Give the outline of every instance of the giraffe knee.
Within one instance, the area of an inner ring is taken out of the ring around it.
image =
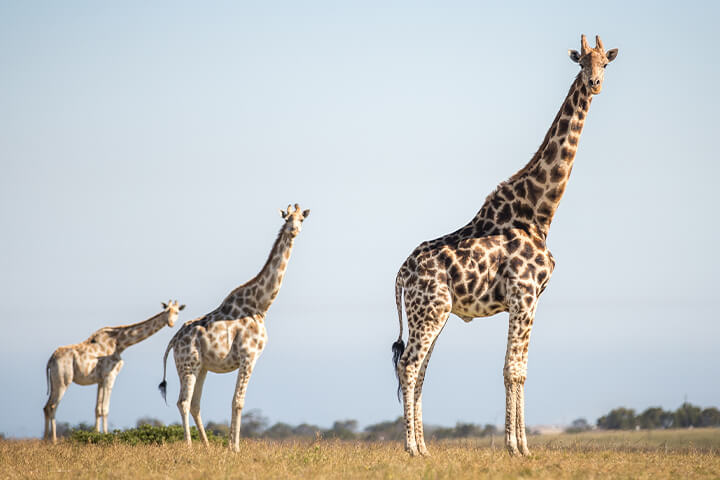
[[[191,404],[190,407],[190,412],[194,417],[199,415],[200,413],[200,406],[198,405]]]
[[[504,379],[504,383],[506,387],[516,384],[524,384],[526,380],[526,372],[519,369],[510,369],[506,368],[503,372]]]
[[[190,402],[186,400],[178,400],[177,405],[178,408],[182,415],[190,410]]]

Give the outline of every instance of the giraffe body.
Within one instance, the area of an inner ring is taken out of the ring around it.
[[[95,332],[86,340],[77,344],[60,347],[54,351],[47,363],[46,371],[49,393],[49,398],[44,408],[45,422],[44,439],[57,442],[55,415],[59,403],[70,384],[88,385],[97,384],[98,389],[95,413],[95,430],[99,432],[102,423],[103,432],[107,433],[107,419],[111,393],[116,378],[123,366],[121,354],[128,347],[145,339],[158,331],[165,325],[172,327],[183,305],[170,301],[162,312],[143,322],[127,326],[105,327]]]
[[[582,35],[582,54],[570,50],[570,57],[582,67],[540,147],[529,163],[490,194],[473,220],[457,231],[418,246],[403,263],[397,275],[395,290],[400,326],[400,336],[393,346],[393,357],[403,398],[407,451],[412,455],[427,455],[422,422],[422,387],[427,366],[437,338],[452,313],[467,321],[509,311],[508,342],[503,372],[506,394],[505,441],[509,453],[528,455],[524,418],[524,385],[526,378],[529,339],[539,297],[545,289],[555,266],[555,260],[545,244],[550,224],[564,191],[571,172],[579,138],[593,95],[600,93],[605,66],[617,56],[617,49],[605,52],[599,37],[595,48],[591,49]],[[402,340],[402,317],[403,293],[409,333],[406,347]]]
[[[204,444],[209,445],[200,413],[200,403],[204,381],[208,372],[225,373],[238,370],[238,377],[232,405],[229,447],[236,452],[239,448],[241,417],[247,386],[256,362],[267,342],[267,334],[265,326],[265,315],[278,293],[286,270],[295,238],[301,230],[302,223],[309,214],[309,210],[301,211],[297,204],[293,212],[290,207],[281,213],[285,221],[264,267],[256,277],[232,291],[217,309],[197,319],[187,322],[170,341],[165,353],[163,382],[159,386],[165,396],[165,370],[168,353],[173,350],[176,367],[181,384],[178,405],[182,418],[186,443],[191,444],[189,414],[193,417]]]

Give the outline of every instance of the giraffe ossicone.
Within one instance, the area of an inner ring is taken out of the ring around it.
[[[602,90],[605,66],[617,57],[617,49],[605,51],[599,36],[593,49],[589,46],[586,37],[581,35],[581,52],[570,50],[569,55],[581,68],[542,143],[528,164],[492,192],[471,222],[454,232],[419,245],[402,264],[396,277],[395,292],[400,328],[398,340],[392,346],[393,360],[398,378],[398,394],[402,393],[406,435],[405,448],[412,455],[427,455],[422,422],[422,387],[427,366],[437,338],[452,312],[465,321],[509,311],[508,340],[503,374],[506,391],[505,445],[511,455],[528,455],[524,413],[524,385],[527,374],[528,347],[538,299],[549,281],[555,262],[546,244],[549,228],[570,176],[580,136],[592,98]],[[408,325],[408,344],[403,343],[403,293]]]
[[[179,398],[177,403],[182,419],[186,444],[191,445],[189,414],[192,415],[204,444],[209,445],[200,414],[200,404],[203,385],[208,372],[225,373],[238,370],[237,381],[232,403],[229,449],[239,451],[241,418],[247,386],[255,364],[267,342],[265,317],[281,286],[296,236],[300,233],[304,220],[309,216],[310,210],[302,211],[297,203],[293,209],[289,204],[286,210],[279,210],[284,222],[264,266],[254,278],[233,290],[215,310],[196,319],[186,322],[170,341],[163,358],[163,381],[158,385],[164,399],[166,395],[166,362],[171,349],[174,353],[174,358],[180,382]]]
[[[45,418],[44,439],[57,442],[55,415],[58,405],[68,387],[73,382],[80,385],[98,384],[95,414],[95,431],[100,431],[101,421],[103,432],[108,433],[107,421],[111,393],[115,380],[123,365],[121,354],[126,348],[147,338],[166,326],[173,327],[179,313],[186,306],[172,300],[162,304],[163,311],[142,322],[125,326],[105,327],[95,332],[87,339],[81,343],[60,347],[54,351],[47,363],[46,370],[49,397],[43,410]]]

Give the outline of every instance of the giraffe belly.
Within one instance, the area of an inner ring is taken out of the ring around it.
[[[251,358],[259,356],[262,351],[252,352],[237,342],[231,345],[233,346],[228,350],[220,351],[216,350],[212,350],[204,352],[202,359],[203,366],[208,370],[217,373],[228,373],[236,370],[245,362],[251,361]]]
[[[82,369],[76,368],[73,375],[73,382],[80,385],[90,385],[98,383],[100,377],[97,365],[88,371],[83,371]]]
[[[98,383],[100,377],[99,370],[99,364],[98,360],[88,355],[78,355],[73,364],[73,382],[80,385],[89,385]]]
[[[241,363],[240,358],[229,355],[223,359],[214,358],[205,361],[204,364],[205,368],[210,371],[216,373],[228,373],[236,370],[240,367]]]
[[[502,304],[495,302],[481,302],[477,301],[470,304],[466,304],[461,306],[454,304],[451,313],[455,314],[466,322],[468,322],[475,318],[482,317],[488,317],[507,310],[507,308]]]
[[[489,288],[462,295],[453,294],[453,303],[451,312],[462,318],[466,322],[478,317],[488,317],[507,310],[505,304],[502,290],[497,282],[493,282]]]

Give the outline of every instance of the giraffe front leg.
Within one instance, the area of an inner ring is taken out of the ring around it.
[[[517,398],[516,403],[517,407],[516,412],[517,416],[516,427],[517,446],[521,454],[524,456],[530,455],[530,451],[527,445],[526,430],[524,415],[524,382],[518,385],[517,392]]]
[[[101,423],[103,415],[102,412],[102,406],[104,402],[104,390],[103,383],[102,381],[97,384],[96,406],[95,411],[95,421],[94,432],[101,432]]]
[[[192,444],[189,421],[189,414],[191,401],[194,391],[196,376],[194,373],[185,373],[180,376],[180,391],[177,405],[180,412],[183,425],[185,442],[187,446],[191,446]]]
[[[511,456],[519,455],[519,451],[517,447],[516,428],[517,408],[516,384],[514,383],[506,376],[505,380],[506,398],[505,425],[505,444],[507,449]]]
[[[242,362],[239,368],[235,391],[232,402],[231,422],[229,444],[229,449],[234,452],[239,452],[241,421],[242,410],[244,406],[244,400],[247,387],[257,357],[247,357]]]
[[[103,432],[108,434],[108,420],[110,400],[112,391],[116,378],[123,366],[123,361],[119,360],[114,366],[105,380],[103,398],[101,410],[102,414]]]
[[[527,356],[530,334],[534,317],[536,299],[529,294],[530,289],[515,288],[509,290],[515,293],[511,301],[508,341],[504,371],[504,378],[506,390],[506,418],[505,439],[506,447],[511,455],[530,455],[527,445],[526,431],[524,415],[524,385],[527,374]]]
[[[192,415],[199,432],[200,437],[205,446],[209,448],[209,443],[203,424],[200,412],[200,404],[204,382],[207,374],[207,370],[203,369],[198,374],[193,395],[191,400],[190,411]]]

